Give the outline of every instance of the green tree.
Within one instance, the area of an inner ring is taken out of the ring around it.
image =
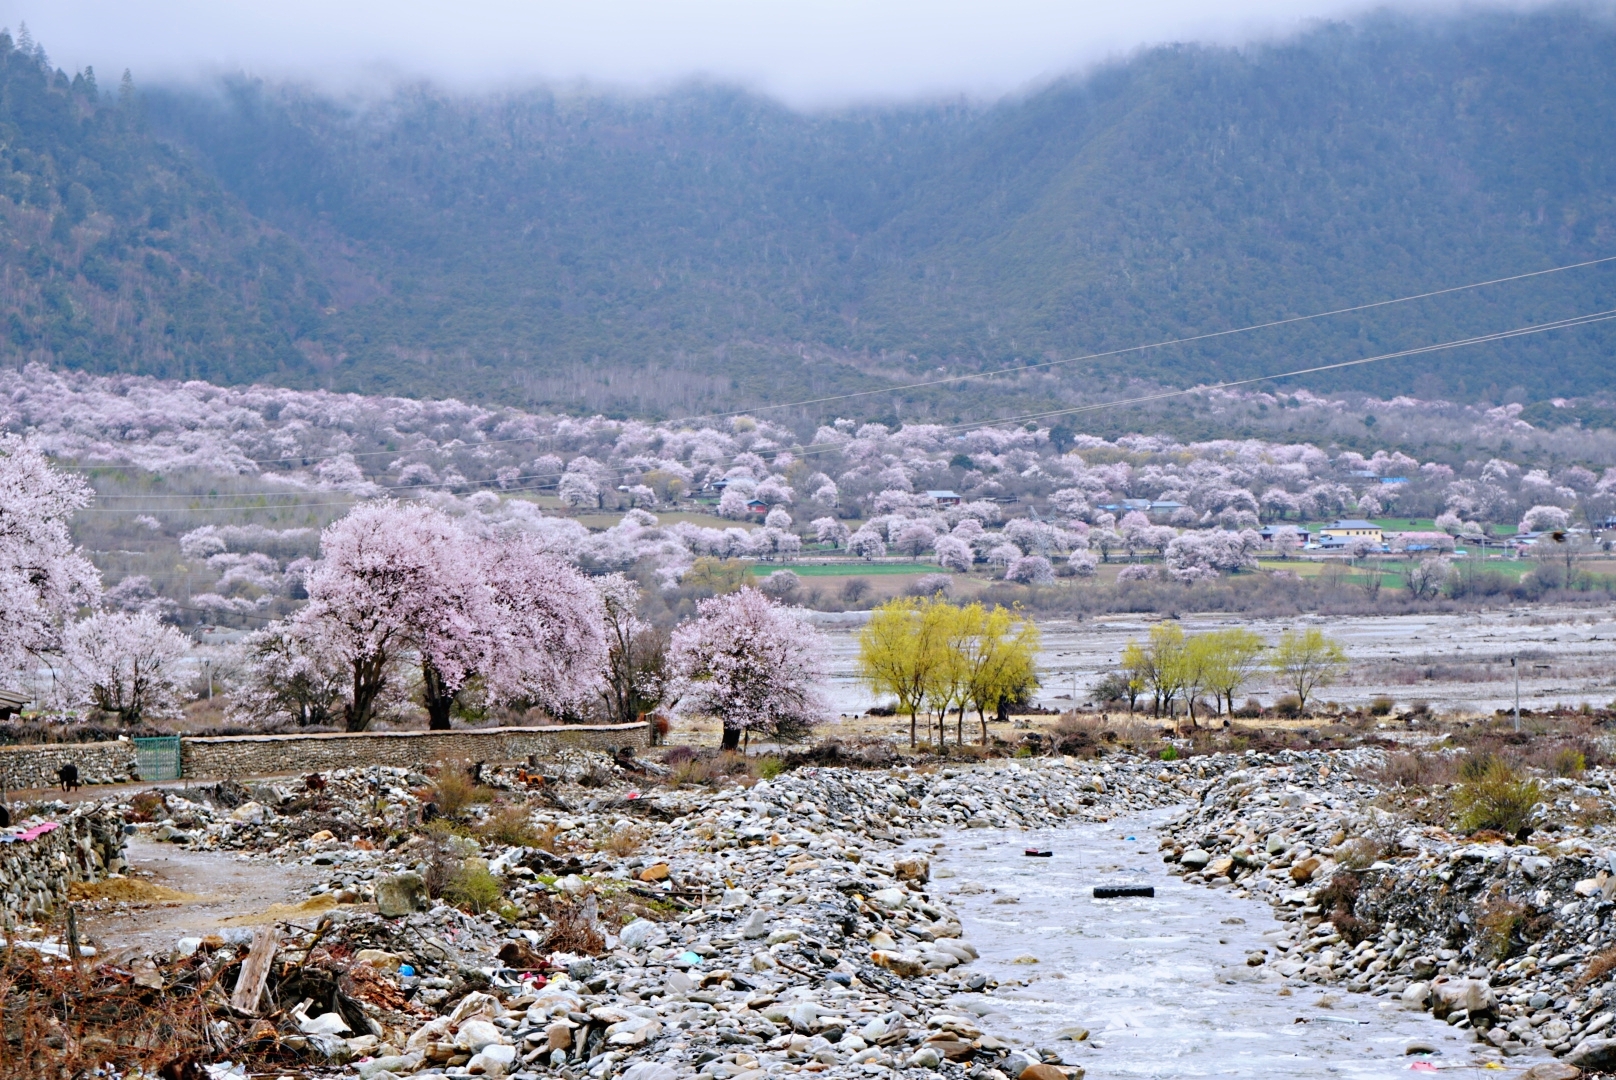
[[[1203,684],[1214,692],[1220,709],[1233,713],[1235,694],[1253,678],[1262,665],[1262,654],[1268,645],[1260,635],[1250,630],[1231,628],[1197,635],[1194,640],[1201,657]]]
[[[899,711],[910,717],[910,746],[918,743],[918,713],[933,692],[940,670],[949,662],[946,645],[948,631],[956,608],[947,602],[933,599],[900,598],[876,607],[859,635],[858,673],[876,694],[893,694]]]
[[[1021,700],[1038,685],[1036,659],[1041,640],[1038,628],[1029,618],[1018,621],[1011,612],[1001,606],[985,612],[978,603],[965,610],[975,609],[973,632],[966,644],[965,665],[968,672],[966,700],[960,704],[960,731],[956,733],[962,742],[963,717],[966,701],[976,710],[981,728],[981,743],[985,746],[988,740],[987,715],[990,711],[1000,716],[1010,702]]]
[[[1302,631],[1286,631],[1280,637],[1270,658],[1270,666],[1283,686],[1299,698],[1303,710],[1315,690],[1331,684],[1345,672],[1347,661],[1346,653],[1339,643],[1327,637],[1316,627]]]

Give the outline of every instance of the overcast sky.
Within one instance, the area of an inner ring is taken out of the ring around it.
[[[236,71],[349,85],[391,77],[425,76],[465,89],[546,81],[643,88],[697,75],[741,83],[805,106],[947,94],[998,95],[1151,44],[1172,41],[1241,42],[1295,31],[1314,19],[1349,16],[1379,4],[1336,0],[817,0],[455,0],[0,0],[0,22],[14,30],[24,21],[56,65],[73,71],[91,63],[105,84],[127,67],[144,83]],[[1453,0],[1400,0],[1400,9],[1434,11],[1456,8]]]

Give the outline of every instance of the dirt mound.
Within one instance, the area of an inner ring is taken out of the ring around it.
[[[74,882],[69,885],[69,899],[75,901],[107,901],[129,903],[165,903],[194,901],[199,898],[195,895],[179,891],[136,878],[122,877],[93,882]]]

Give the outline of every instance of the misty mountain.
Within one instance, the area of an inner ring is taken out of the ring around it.
[[[40,50],[0,40],[0,308],[5,354],[86,368],[668,413],[864,389],[940,374],[1012,367],[1349,305],[1616,254],[1616,22],[1582,8],[1424,20],[1382,16],[1249,48],[1166,47],[991,105],[952,102],[803,114],[733,88],[693,84],[656,97],[563,95],[541,90],[469,98],[414,85],[359,103],[250,79],[106,94],[87,77],[51,71]],[[1137,378],[1177,385],[1250,377],[1616,306],[1616,267],[1606,266],[1306,324],[947,389],[874,396],[833,412],[957,415],[1092,394]],[[1302,379],[1313,388],[1536,399],[1616,390],[1609,324]]]

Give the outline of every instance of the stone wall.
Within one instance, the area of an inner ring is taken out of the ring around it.
[[[115,742],[80,743],[26,744],[0,747],[0,782],[8,792],[52,788],[59,785],[57,770],[63,764],[72,763],[77,766],[81,783],[87,784],[119,783],[136,778],[138,765],[134,743],[124,740]]]
[[[549,758],[562,748],[614,751],[627,745],[637,752],[649,746],[649,725],[637,723],[620,725],[576,725],[536,728],[457,729],[446,731],[339,733],[185,738],[182,742],[182,771],[186,778],[212,779],[301,773],[339,768],[384,765],[410,767],[450,760],[497,764]]]
[[[0,832],[0,917],[13,923],[34,920],[46,914],[67,897],[68,886],[75,881],[93,881],[125,868],[123,818],[113,804],[81,803],[72,811],[49,818],[35,818]]]

